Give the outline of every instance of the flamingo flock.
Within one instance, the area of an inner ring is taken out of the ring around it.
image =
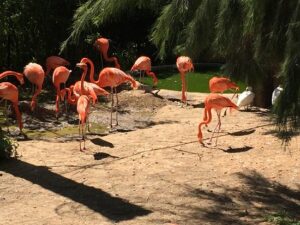
[[[9,76],[15,76],[22,86],[24,83],[24,76],[28,79],[35,89],[30,102],[30,107],[33,112],[37,110],[38,95],[42,92],[45,77],[52,73],[52,81],[56,92],[55,103],[55,114],[57,119],[60,111],[60,102],[64,99],[68,104],[75,105],[77,110],[79,122],[79,133],[83,142],[83,148],[80,140],[80,152],[85,150],[85,144],[86,126],[91,108],[98,100],[98,96],[111,96],[110,119],[110,127],[118,126],[118,110],[116,110],[115,123],[113,126],[113,111],[118,108],[119,101],[116,88],[123,83],[130,83],[132,89],[137,89],[141,84],[130,75],[120,69],[121,67],[117,58],[108,56],[109,40],[105,38],[98,38],[93,45],[100,51],[101,60],[103,59],[108,62],[113,62],[115,67],[106,67],[101,69],[95,79],[95,69],[93,61],[87,57],[83,57],[75,66],[81,70],[81,78],[67,88],[66,84],[72,72],[69,61],[57,56],[50,56],[46,59],[45,68],[45,72],[41,65],[31,62],[24,67],[23,73],[12,71],[6,71],[0,74],[0,79]],[[204,105],[203,118],[198,127],[198,141],[204,146],[202,129],[203,125],[207,126],[212,120],[212,110],[216,110],[218,122],[210,138],[209,144],[217,131],[219,133],[221,126],[221,110],[228,107],[238,110],[240,106],[245,106],[251,104],[247,101],[253,102],[254,95],[249,88],[239,96],[237,104],[227,97],[223,96],[223,92],[227,90],[233,90],[235,95],[239,89],[238,85],[225,77],[219,77],[215,76],[209,80],[209,89],[211,93],[205,98]],[[18,88],[13,84],[9,82],[0,82],[0,98],[11,102],[15,112],[20,132],[22,132],[23,127],[22,116],[18,106],[19,96]],[[185,77],[188,72],[194,71],[194,66],[190,57],[186,56],[179,56],[176,61],[176,65],[178,69],[182,83],[181,98],[182,103],[187,103],[187,86]],[[151,59],[146,56],[139,56],[129,71],[140,71],[140,79],[142,71],[153,79],[153,86],[158,85],[158,79],[155,73],[151,71]],[[278,89],[274,96],[277,97],[282,89]],[[90,81],[85,81],[87,76]],[[110,92],[104,89],[108,88]]]

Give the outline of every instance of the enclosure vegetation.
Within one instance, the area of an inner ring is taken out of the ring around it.
[[[280,83],[284,90],[276,105],[273,109],[276,115],[279,129],[288,134],[299,129],[299,124],[300,44],[300,2],[296,0],[285,1],[281,0],[213,0],[152,0],[148,1],[140,0],[102,0],[52,1],[26,0],[5,0],[0,3],[1,30],[0,35],[0,59],[1,71],[8,69],[22,71],[24,66],[30,61],[36,61],[43,65],[46,56],[61,54],[72,63],[77,62],[83,55],[93,58],[98,55],[91,45],[95,38],[100,35],[112,38],[114,49],[118,56],[124,69],[129,69],[136,58],[142,54],[150,56],[154,60],[154,64],[167,63],[174,63],[177,55],[188,55],[196,62],[223,62],[222,73],[252,86],[256,94],[255,105],[269,108],[272,90]]]
[[[223,67],[224,74],[237,78],[252,86],[256,95],[256,106],[267,107],[271,104],[270,100],[273,89],[281,83],[284,90],[274,109],[280,130],[288,133],[299,129],[299,100],[300,70],[299,61],[300,43],[299,39],[300,25],[299,19],[300,15],[300,2],[296,0],[287,1],[277,0],[189,0],[150,1],[145,4],[143,0],[109,1],[102,0],[94,1],[90,0],[80,6],[74,16],[72,31],[69,37],[62,45],[63,51],[70,41],[78,42],[80,35],[87,33],[92,25],[100,30],[108,24],[112,26],[120,21],[125,12],[132,17],[138,10],[147,10],[152,11],[156,18],[148,35],[149,39],[157,48],[158,57],[162,60],[172,59],[177,55],[190,55],[194,61],[203,60],[209,61],[216,60],[221,60],[225,63]],[[161,13],[156,16],[157,11]]]

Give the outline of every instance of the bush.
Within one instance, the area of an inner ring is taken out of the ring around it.
[[[0,159],[8,158],[12,157],[16,157],[17,156],[17,152],[16,150],[18,146],[18,144],[16,142],[6,135],[4,131],[0,128]]]

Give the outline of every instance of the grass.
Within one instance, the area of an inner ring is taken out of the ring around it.
[[[199,72],[187,73],[186,75],[186,79],[188,92],[193,92],[210,93],[208,85],[210,78],[211,78],[217,74],[219,72],[212,71],[208,71],[206,72]],[[164,72],[166,73],[157,73],[157,76],[159,80],[158,85],[157,87],[160,89],[164,89],[180,91],[181,89],[181,81],[179,73],[173,72],[175,73],[168,73]],[[143,79],[143,83],[150,85],[152,85],[152,79],[146,75]],[[237,82],[235,81],[240,88],[240,92],[244,91],[246,87],[246,85],[242,82]],[[232,91],[228,91],[229,94]],[[138,77],[135,78],[138,79]]]
[[[300,225],[300,221],[293,219],[285,212],[281,212],[279,213],[267,216],[266,220],[276,225]]]

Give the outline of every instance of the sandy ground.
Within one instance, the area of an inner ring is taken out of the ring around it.
[[[213,122],[203,131],[206,147],[201,146],[197,140],[197,128],[202,116],[204,94],[188,93],[189,105],[182,108],[178,102],[181,93],[161,90],[157,96],[141,91],[125,91],[120,94],[120,125],[122,129],[103,135],[87,135],[86,152],[79,152],[78,136],[64,141],[55,139],[19,141],[18,151],[21,157],[10,161],[0,162],[0,224],[7,225],[47,225],[68,224],[77,225],[90,224],[109,225],[113,224],[124,225],[156,225],[174,223],[181,225],[230,224],[246,225],[251,224],[271,224],[265,220],[269,214],[286,212],[300,220],[300,185],[299,136],[295,136],[285,149],[276,135],[275,130],[267,110],[255,109],[250,112],[234,111],[222,119],[222,127],[217,146],[206,144],[211,134],[208,129],[212,130],[216,124],[216,116],[213,112]],[[107,124],[109,110],[100,112],[102,116],[92,113],[94,120],[101,118]]]

